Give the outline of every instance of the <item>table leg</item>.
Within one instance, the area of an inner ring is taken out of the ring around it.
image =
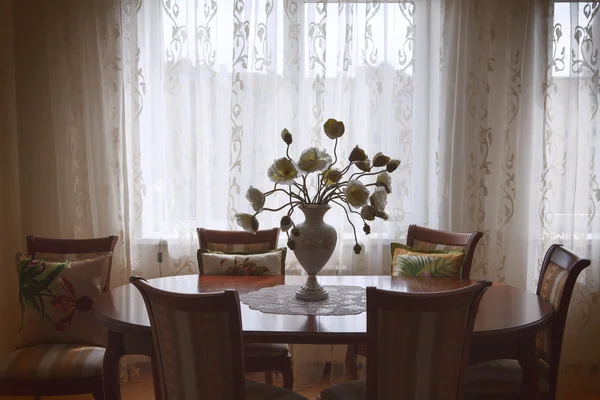
[[[104,395],[106,400],[120,400],[119,364],[121,358],[124,354],[124,347],[122,334],[108,330],[108,339],[103,361],[103,381]]]
[[[538,360],[536,354],[536,349],[535,336],[521,339],[519,342],[519,356],[518,361],[522,371],[522,375],[521,398],[526,400],[537,399],[539,391],[539,369]]]

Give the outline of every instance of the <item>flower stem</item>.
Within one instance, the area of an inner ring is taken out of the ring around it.
[[[347,210],[342,204],[334,200],[330,200],[334,203],[340,206],[344,211],[346,215],[348,221],[352,227],[355,240],[355,243],[358,244],[356,229],[354,225],[351,220]]]

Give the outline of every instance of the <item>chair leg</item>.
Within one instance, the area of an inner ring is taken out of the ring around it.
[[[266,371],[265,374],[265,383],[272,385],[273,385],[273,372],[271,371]]]
[[[95,390],[93,393],[94,400],[105,400],[104,392],[102,387],[99,387],[101,388]]]
[[[283,386],[284,388],[289,390],[293,390],[294,382],[294,378],[292,365],[291,360],[283,366],[280,371],[283,377]]]
[[[354,345],[349,345],[346,352],[345,361],[345,365],[346,373],[350,380],[358,380],[357,357],[357,353]]]

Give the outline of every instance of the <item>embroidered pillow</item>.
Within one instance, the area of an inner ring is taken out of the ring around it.
[[[100,346],[105,346],[106,336],[104,328],[97,322],[92,313],[93,300],[101,293],[109,271],[112,259],[112,253],[102,253],[94,258],[78,259],[71,261],[45,261],[17,254],[17,269],[19,281],[19,298],[22,314],[19,342],[19,347],[52,343],[79,343]]]
[[[286,248],[281,248],[262,253],[238,254],[227,254],[220,252],[203,249],[198,249],[198,257],[199,271],[200,275],[236,275],[267,276],[280,275],[283,273],[285,266]]]
[[[392,276],[429,276],[452,277],[460,277],[461,271],[465,256],[464,252],[431,250],[418,250],[401,244],[393,243],[392,248],[393,255]]]

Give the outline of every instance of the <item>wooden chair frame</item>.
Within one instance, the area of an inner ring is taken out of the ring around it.
[[[465,288],[443,292],[422,294],[408,293],[403,293],[381,290],[374,287],[367,287],[367,345],[370,360],[367,375],[367,399],[379,399],[377,383],[378,375],[378,347],[379,309],[386,309],[396,311],[406,310],[426,312],[431,311],[437,311],[454,308],[467,303],[470,304],[467,322],[465,329],[463,346],[460,363],[460,368],[455,399],[463,399],[464,382],[470,355],[470,343],[478,307],[482,297],[487,289],[491,285],[491,281],[480,281],[475,284]]]
[[[280,228],[275,228],[257,231],[255,234],[242,231],[235,231],[213,230],[202,228],[197,228],[200,249],[204,249],[208,247],[208,243],[237,244],[247,244],[264,243],[269,242],[269,250],[273,250],[277,248],[278,241],[280,232]],[[289,353],[284,356],[246,357],[245,362],[246,372],[265,372],[265,381],[270,384],[274,383],[272,371],[277,371],[281,372],[284,382],[284,388],[292,391],[294,382],[291,356]],[[285,275],[285,269],[282,265],[281,275]]]
[[[235,290],[229,290],[219,293],[191,294],[181,294],[161,290],[150,285],[145,279],[135,276],[130,278],[130,282],[139,289],[146,305],[151,325],[161,392],[163,399],[168,399],[165,385],[161,346],[155,331],[156,324],[150,296],[167,307],[174,309],[188,312],[202,310],[209,313],[220,312],[226,312],[229,316],[229,320],[231,343],[231,363],[233,371],[231,382],[235,399],[245,400],[244,363],[242,340],[242,328],[239,296]]]
[[[41,380],[33,379],[0,379],[0,395],[23,396],[32,396],[37,400],[44,396],[56,396],[86,394],[91,393],[96,400],[104,400],[102,378],[96,377],[92,378],[54,379]],[[35,257],[36,253],[40,252],[61,254],[96,253],[113,251],[118,239],[117,236],[89,239],[56,239],[31,236],[26,236],[27,254]],[[110,270],[103,288],[103,293],[109,289],[110,281]]]
[[[197,232],[199,240],[199,244],[200,248],[207,248],[208,243],[237,244],[252,244],[269,242],[269,250],[273,250],[277,248],[280,229],[276,228],[265,230],[259,230],[254,234],[249,232],[241,231],[213,230],[202,228],[197,228]]]
[[[558,308],[555,313],[551,325],[551,354],[549,355],[542,351],[538,351],[540,358],[544,360],[549,366],[548,382],[550,391],[549,398],[554,400],[556,393],[561,353],[565,327],[569,308],[573,291],[577,280],[581,272],[591,264],[591,260],[583,258],[559,244],[553,244],[547,251],[543,260],[537,286],[536,294],[540,296],[542,287],[543,277],[551,261],[568,272],[567,278]]]
[[[465,246],[465,258],[463,264],[461,275],[463,279],[468,279],[470,275],[474,254],[479,240],[483,237],[483,233],[478,231],[470,233],[459,233],[433,229],[411,224],[408,229],[407,238],[407,246],[414,247],[415,240],[447,246]]]

